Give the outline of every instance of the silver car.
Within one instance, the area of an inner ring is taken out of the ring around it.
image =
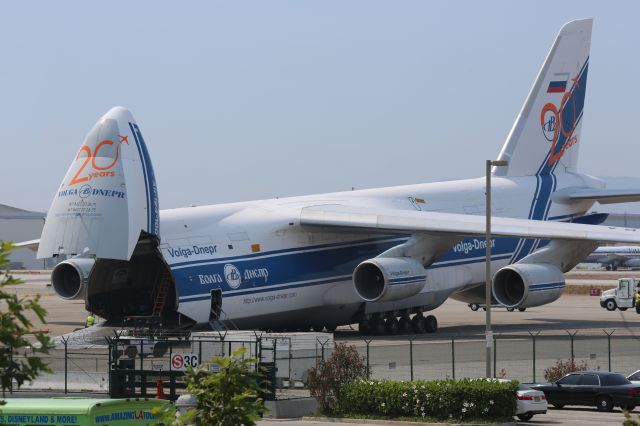
[[[517,401],[516,416],[523,421],[528,421],[536,414],[546,414],[548,408],[548,404],[544,392],[532,389],[526,385],[519,384],[517,392]]]

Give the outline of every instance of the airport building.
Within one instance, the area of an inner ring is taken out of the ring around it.
[[[46,215],[46,213],[30,211],[17,208],[2,204],[0,204],[0,240],[7,241],[18,242],[27,241],[40,238]],[[54,264],[52,259],[45,261],[36,259],[36,252],[27,248],[19,248],[14,251],[10,257],[10,269],[43,269],[52,267]]]

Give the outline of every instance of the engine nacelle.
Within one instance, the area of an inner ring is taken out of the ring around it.
[[[95,262],[95,259],[85,258],[73,258],[58,264],[53,270],[51,276],[52,286],[59,297],[67,300],[84,299],[89,276]]]
[[[354,270],[353,279],[355,290],[362,299],[368,302],[383,302],[403,299],[419,293],[424,287],[426,283],[426,271],[421,263],[411,258],[403,257],[373,258],[360,263]]]
[[[514,264],[504,267],[497,272],[493,279],[493,296],[501,304],[510,308],[524,308],[543,305],[554,301],[560,297],[565,288],[565,280],[564,275],[560,269],[550,263],[539,263],[535,264]]]

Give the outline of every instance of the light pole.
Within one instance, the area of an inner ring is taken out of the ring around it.
[[[486,247],[485,276],[485,295],[486,317],[486,377],[491,379],[491,351],[493,344],[493,336],[491,326],[491,310],[492,288],[491,263],[491,166],[507,166],[509,161],[503,160],[486,160],[486,239],[485,243]]]

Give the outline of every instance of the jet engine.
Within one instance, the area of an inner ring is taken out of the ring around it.
[[[53,270],[51,276],[52,286],[59,297],[67,300],[84,299],[89,275],[96,260],[89,258],[72,258],[58,264]]]
[[[419,293],[424,287],[426,283],[426,272],[422,264],[412,258],[404,257],[374,258],[361,263],[354,269],[353,278],[356,293],[364,300],[368,302],[383,302],[403,299]]]
[[[495,275],[493,279],[493,295],[499,303],[509,308],[524,308],[542,305],[552,302],[559,298],[565,287],[565,278],[561,270],[555,266],[548,263],[537,263],[535,264],[514,264],[501,268]]]

